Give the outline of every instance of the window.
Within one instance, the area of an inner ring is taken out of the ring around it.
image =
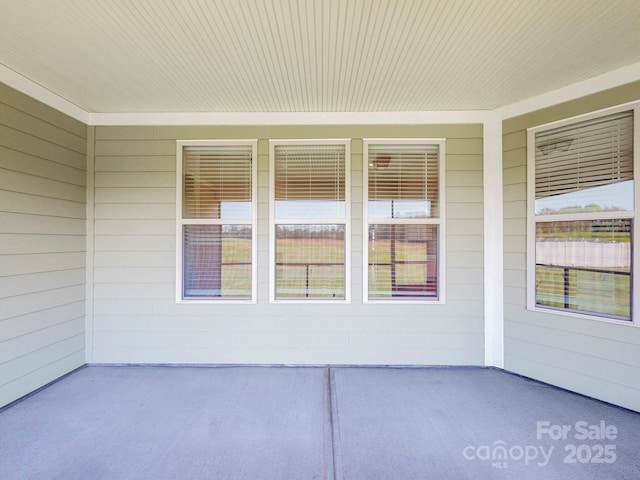
[[[634,108],[626,107],[532,129],[528,133],[529,202],[528,267],[529,277],[528,308],[543,309],[628,321],[632,319],[634,208],[636,184],[634,177]]]
[[[443,238],[444,201],[442,192],[443,176],[444,140],[420,139],[364,140],[365,215],[364,232],[367,243],[364,253],[364,283],[365,301],[445,301],[442,290],[444,269],[442,252]]]
[[[271,273],[270,292],[272,301],[349,301],[349,187],[349,142],[345,140],[310,140],[304,141],[272,140],[270,144],[271,208]]]
[[[255,215],[256,182],[255,173],[256,141],[177,141],[177,148],[177,300],[210,301],[255,301],[256,278],[255,269],[256,248]]]

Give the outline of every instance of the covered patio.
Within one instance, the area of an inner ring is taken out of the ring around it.
[[[599,479],[636,480],[640,475],[636,446],[640,443],[640,414],[495,369],[475,368],[305,367],[247,367],[95,366],[78,369],[59,381],[0,412],[0,479],[152,479],[346,479],[350,480],[393,479]]]
[[[640,479],[640,300],[640,221],[640,56],[639,1],[363,0],[135,0],[0,0],[0,479],[425,479]]]

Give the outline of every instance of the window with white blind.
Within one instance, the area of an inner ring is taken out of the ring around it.
[[[348,140],[270,140],[270,147],[271,272],[270,295],[272,301],[349,301],[349,214],[350,210],[349,191],[349,162],[350,156]]]
[[[365,189],[364,194],[365,215],[364,236],[368,241],[364,249],[364,301],[444,301],[443,282],[444,265],[443,250],[444,206],[443,192],[444,180],[443,174],[444,139],[365,139],[363,148]]]
[[[633,319],[633,250],[635,201],[636,195],[634,141],[637,129],[633,122],[639,107],[628,106],[528,130],[529,217],[528,252],[528,308],[542,309],[628,321]]]
[[[256,233],[255,229],[256,167],[256,155],[257,141],[250,140],[234,141],[177,141],[177,280],[176,295],[178,301],[255,301],[256,279]]]

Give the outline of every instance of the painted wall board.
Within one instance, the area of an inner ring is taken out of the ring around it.
[[[0,406],[7,404],[84,364],[84,351],[86,160],[87,126],[5,85],[0,85]]]
[[[505,260],[504,265],[505,311],[505,368],[514,372],[629,408],[640,411],[640,366],[636,355],[640,348],[640,328],[613,322],[587,319],[526,310],[526,248],[527,220],[526,203],[527,177],[526,168],[527,160],[526,129],[539,125],[640,99],[640,82],[628,85],[503,121],[504,188]]]
[[[93,362],[282,363],[321,364],[329,363],[398,364],[483,364],[483,218],[482,125],[383,126],[300,126],[185,127],[95,127],[95,198]],[[394,138],[446,138],[445,193],[447,200],[445,258],[451,262],[447,270],[447,301],[445,305],[423,304],[374,305],[362,303],[363,204],[362,138]],[[239,139],[258,138],[258,300],[256,304],[177,304],[175,300],[175,203],[176,139]],[[351,138],[351,192],[352,207],[351,260],[352,301],[348,304],[273,304],[268,302],[269,263],[269,139]]]

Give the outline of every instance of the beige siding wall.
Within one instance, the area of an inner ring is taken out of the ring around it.
[[[0,407],[84,364],[85,278],[85,244],[86,126],[0,83]]]
[[[95,127],[95,176],[94,305],[91,362],[295,363],[300,364],[351,363],[376,364],[483,364],[483,250],[482,125],[424,126],[177,127]],[[371,305],[362,303],[362,137],[446,137],[446,182],[447,214],[446,221],[447,303],[443,305]],[[352,138],[352,304],[269,304],[268,138]],[[234,138],[258,138],[258,149],[258,303],[254,305],[188,305],[175,303],[175,180],[177,139],[230,139]]]
[[[526,160],[526,128],[640,99],[640,82],[504,121],[503,127],[504,224],[505,334],[505,368],[518,373],[629,408],[640,411],[640,328],[631,326],[530,311],[526,310]]]

